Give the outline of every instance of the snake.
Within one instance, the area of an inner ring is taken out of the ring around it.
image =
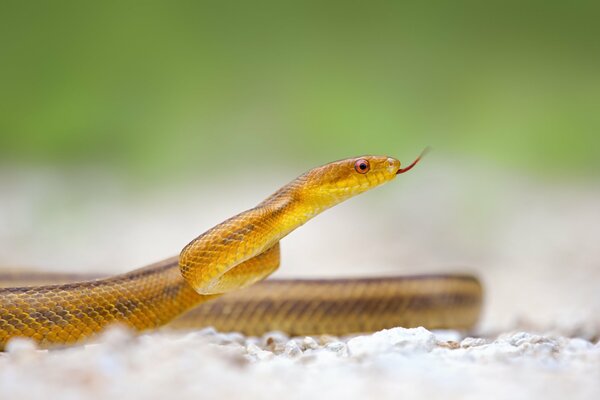
[[[195,329],[201,326],[210,326],[222,331],[237,331],[247,335],[261,335],[271,331],[282,331],[290,335],[346,335],[401,326],[408,327],[424,326],[429,329],[473,329],[478,320],[482,305],[482,286],[477,277],[465,274],[449,274],[326,279],[265,279],[280,266],[280,240],[318,214],[350,198],[391,181],[399,175],[413,169],[424,153],[404,169],[396,158],[368,155],[340,160],[309,170],[278,190],[259,204],[214,226],[187,244],[178,256],[119,275],[100,277],[72,274],[56,275],[12,272],[0,274],[0,350],[4,350],[12,338],[28,338],[45,348],[89,342],[110,325],[121,325],[137,333],[157,329]]]

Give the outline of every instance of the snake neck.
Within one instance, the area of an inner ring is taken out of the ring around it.
[[[305,180],[301,177],[285,186],[252,209],[243,212],[213,227],[189,243],[181,252],[179,262],[181,272],[186,281],[199,293],[204,295],[224,293],[223,277],[232,269],[272,248],[282,238],[321,212],[337,203],[330,198],[326,201],[320,201],[307,189]],[[259,275],[263,270],[259,268],[255,272]],[[238,286],[245,286],[241,279]]]
[[[342,202],[353,195],[350,193],[334,193],[325,187],[311,183],[310,172],[299,177],[270,196],[258,205],[256,208],[270,210],[280,215],[288,215],[291,217],[287,227],[289,230],[285,233],[287,234],[322,212]]]

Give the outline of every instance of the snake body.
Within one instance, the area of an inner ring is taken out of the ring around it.
[[[71,283],[0,288],[0,350],[13,337],[30,337],[44,347],[81,342],[116,322],[138,331],[154,329],[169,323],[172,327],[211,326],[224,330],[236,330],[248,334],[261,334],[270,330],[282,330],[292,334],[342,334],[375,330],[401,325],[469,329],[476,323],[481,306],[482,291],[479,282],[472,276],[449,275],[333,280],[269,280],[257,283],[278,269],[280,257],[279,240],[319,213],[351,197],[387,182],[414,165],[401,169],[399,161],[385,156],[366,156],[338,161],[310,170],[276,192],[258,205],[215,226],[189,243],[177,257],[117,276]]]

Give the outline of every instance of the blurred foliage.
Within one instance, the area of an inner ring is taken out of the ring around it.
[[[405,159],[414,157],[425,144],[456,154],[549,173],[591,174],[600,171],[600,31],[598,2],[448,1],[301,1],[183,1],[23,2],[3,0],[0,6],[0,156],[4,163],[77,165],[81,163],[108,165],[129,173],[168,174],[205,168],[205,162],[242,167],[251,162],[266,165],[281,162],[323,161],[364,153],[385,153]]]

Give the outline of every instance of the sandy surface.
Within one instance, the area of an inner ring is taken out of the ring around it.
[[[159,333],[136,338],[114,331],[96,345],[50,352],[33,350],[28,343],[15,343],[7,354],[0,355],[0,397],[5,398],[37,398],[53,393],[62,398],[115,397],[163,398],[170,393],[181,397],[232,398],[352,398],[409,396],[413,398],[600,398],[600,297],[598,291],[600,280],[600,184],[588,182],[546,182],[511,171],[491,170],[453,160],[429,161],[415,174],[408,174],[399,181],[328,211],[282,241],[283,262],[278,276],[359,276],[450,271],[473,272],[480,276],[486,287],[485,313],[473,339],[465,339],[455,332],[396,329],[350,339],[290,339],[277,334],[271,341],[205,331],[178,335]],[[298,172],[281,170],[263,181],[247,175],[231,175],[227,183],[204,181],[201,187],[182,183],[154,190],[136,188],[105,173],[5,170],[0,170],[0,266],[38,266],[57,271],[81,270],[117,273],[175,254],[191,238],[234,213],[254,205]]]

